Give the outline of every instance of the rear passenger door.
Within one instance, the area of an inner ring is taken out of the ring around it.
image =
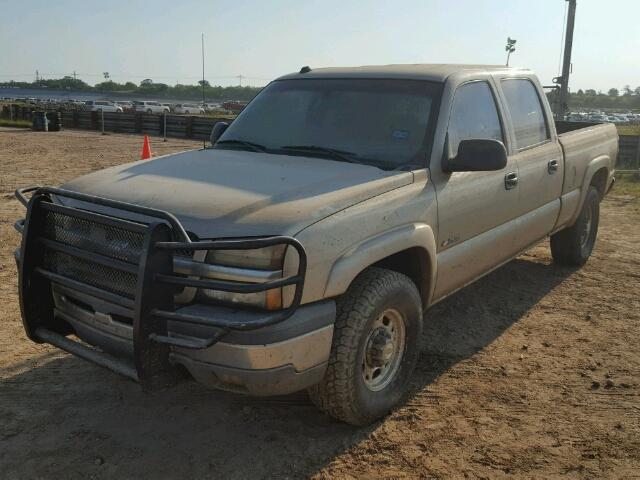
[[[502,78],[498,81],[507,113],[510,119],[511,156],[518,166],[518,178],[519,190],[518,207],[520,218],[520,225],[518,231],[517,244],[520,250],[549,234],[555,225],[560,209],[560,198],[564,176],[562,151],[554,131],[550,114],[540,97],[544,94],[537,83],[531,78]]]
[[[516,162],[510,157],[505,169],[497,171],[463,172],[445,173],[439,165],[432,165],[432,177],[436,190],[438,206],[438,268],[435,298],[440,298],[463,286],[490,269],[513,255],[515,242],[518,194],[518,183],[510,184],[505,180],[518,177]],[[495,139],[507,144],[507,137],[492,83],[488,79],[468,82],[458,86],[453,95],[447,130],[447,145],[444,154],[444,160],[455,157],[461,139]]]

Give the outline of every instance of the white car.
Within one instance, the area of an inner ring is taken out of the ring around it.
[[[200,106],[196,104],[188,104],[179,104],[175,105],[174,109],[174,113],[181,114],[203,114],[205,113],[204,109]]]
[[[121,112],[124,110],[120,107],[111,102],[107,101],[85,101],[85,108],[90,111],[117,112]]]
[[[161,104],[161,103],[154,101],[138,101],[134,103],[136,112],[153,113],[163,114],[164,113],[170,113],[170,108]]]
[[[206,112],[218,111],[223,109],[222,105],[219,103],[207,103],[203,105]]]

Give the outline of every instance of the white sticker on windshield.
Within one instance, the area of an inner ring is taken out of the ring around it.
[[[409,132],[405,130],[394,130],[392,134],[393,138],[398,139],[405,139],[409,138]]]

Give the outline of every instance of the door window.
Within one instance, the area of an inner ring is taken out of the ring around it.
[[[507,105],[511,118],[514,130],[516,146],[519,150],[525,148],[541,143],[549,139],[550,135],[547,126],[542,105],[539,96],[533,83],[526,79],[508,79],[501,82]]]
[[[448,136],[449,150],[452,158],[456,156],[460,141],[470,139],[494,139],[503,142],[503,135],[494,97],[487,82],[478,81],[461,85],[456,91],[452,107],[448,130]]]

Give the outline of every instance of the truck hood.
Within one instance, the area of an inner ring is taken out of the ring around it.
[[[210,238],[271,235],[280,234],[294,235],[305,227],[352,205],[413,182],[412,172],[383,171],[375,167],[316,158],[216,149],[190,151],[113,167],[80,177],[62,185],[65,189],[167,211],[175,215],[187,230],[202,238]],[[59,199],[65,204],[135,220],[146,221],[142,216],[68,199]]]

